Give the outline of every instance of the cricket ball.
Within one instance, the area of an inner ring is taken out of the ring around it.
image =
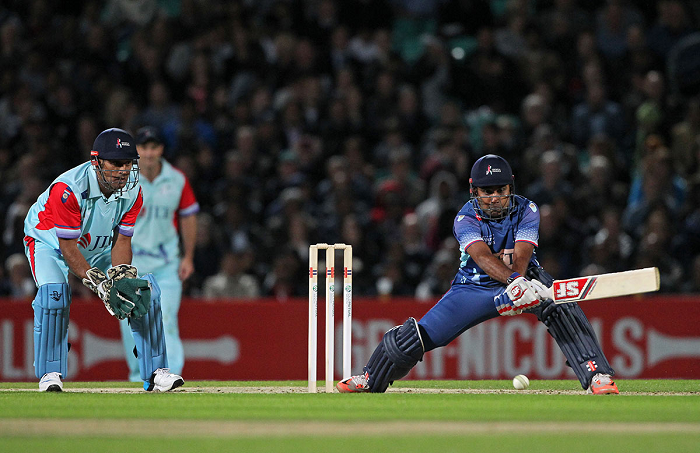
[[[521,374],[516,376],[513,379],[513,385],[515,389],[519,390],[523,390],[528,388],[529,386],[529,379],[524,375]]]

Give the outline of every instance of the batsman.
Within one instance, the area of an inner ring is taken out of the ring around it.
[[[58,176],[31,207],[24,223],[24,240],[25,250],[38,291],[32,305],[34,312],[34,365],[40,391],[63,391],[63,378],[67,377],[68,334],[71,294],[68,277],[70,271],[76,276],[102,300],[109,313],[119,319],[128,319],[135,340],[144,388],[148,391],[169,391],[184,384],[182,377],[169,372],[163,330],[159,285],[150,273],[138,279],[138,270],[131,264],[132,256],[131,241],[135,221],[144,201],[139,184],[138,154],[132,136],[124,130],[113,128],[101,132],[94,141],[90,160]]]
[[[470,176],[470,199],[459,211],[453,223],[453,233],[459,244],[461,253],[458,271],[448,292],[418,321],[412,317],[387,332],[371,356],[362,374],[344,379],[337,384],[337,389],[342,393],[365,392],[385,392],[391,383],[407,375],[428,351],[447,345],[471,327],[498,316],[510,316],[531,313],[546,325],[584,389],[590,394],[619,394],[618,388],[612,379],[614,372],[605,356],[588,319],[576,303],[557,304],[553,303],[551,288],[553,279],[539,264],[535,256],[539,235],[539,210],[535,203],[514,193],[514,177],[510,166],[506,160],[496,155],[484,155],[473,164]]]

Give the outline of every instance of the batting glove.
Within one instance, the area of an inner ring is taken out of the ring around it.
[[[552,289],[546,286],[541,282],[535,279],[529,281],[532,288],[537,296],[541,301],[545,301],[549,299],[553,299],[553,294]]]
[[[524,309],[528,309],[538,305],[542,301],[538,296],[528,280],[514,272],[509,279],[509,283],[505,292],[494,298],[496,308],[500,315],[505,316],[509,316],[521,314]]]

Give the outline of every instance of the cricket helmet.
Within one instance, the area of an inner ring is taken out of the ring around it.
[[[136,145],[132,136],[124,130],[116,128],[110,128],[102,132],[95,138],[91,152],[91,162],[97,174],[99,184],[118,195],[132,189],[138,185],[139,173],[138,160],[139,156],[136,149]],[[118,161],[131,160],[132,164],[126,184],[121,188],[114,187],[111,182],[111,178],[107,179],[106,176],[122,170],[105,170],[103,164],[103,160],[112,161]]]
[[[487,154],[476,161],[471,170],[469,182],[471,199],[474,200],[474,207],[478,214],[482,217],[489,220],[499,220],[504,218],[514,210],[514,176],[511,168],[508,162],[502,157],[492,154]],[[510,189],[507,206],[500,209],[493,209],[484,210],[479,198],[490,198],[488,197],[478,197],[476,188],[493,187],[499,187],[509,185]]]

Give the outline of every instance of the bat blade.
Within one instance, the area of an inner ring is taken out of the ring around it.
[[[623,296],[649,292],[658,291],[660,286],[660,280],[658,268],[653,267],[641,269],[561,280],[555,280],[552,287],[554,299],[556,304]]]

